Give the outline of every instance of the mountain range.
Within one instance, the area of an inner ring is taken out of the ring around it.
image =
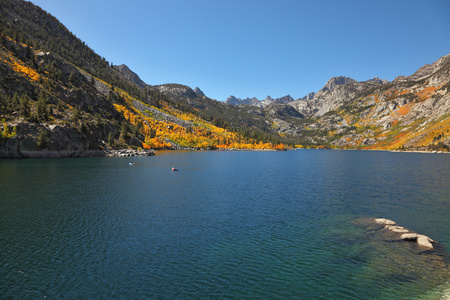
[[[194,89],[181,84],[150,85],[142,81],[139,76],[125,65],[113,65],[87,46],[54,17],[32,3],[21,0],[2,0],[0,11],[1,50],[0,57],[0,157],[62,157],[103,155],[114,149],[130,148],[136,151],[155,149],[281,149],[299,147],[360,149],[449,151],[450,135],[450,55],[443,56],[434,63],[424,66],[410,76],[399,76],[391,82],[377,78],[359,82],[345,76],[333,77],[319,90],[296,100],[289,96],[274,99],[269,96],[264,99],[251,98],[241,99],[231,96],[224,102],[211,99],[198,87]]]
[[[260,108],[265,107],[273,103],[287,104],[292,102],[296,100],[289,95],[287,95],[283,97],[273,99],[270,95],[265,98],[266,99],[260,100],[255,97],[251,98],[240,99],[233,96],[228,97],[225,101],[225,103],[232,105],[250,105],[260,107]],[[298,100],[302,100],[306,101],[312,99],[316,93],[312,92],[307,95],[301,98],[297,99]]]

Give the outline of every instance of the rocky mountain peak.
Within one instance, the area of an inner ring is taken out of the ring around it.
[[[312,92],[299,99],[296,100],[301,100],[306,101],[311,99],[314,98],[314,97],[316,93],[314,92]]]
[[[286,96],[274,99],[274,102],[278,103],[287,104],[295,100],[289,95],[286,95]]]
[[[430,65],[426,64],[417,70],[413,75],[409,76],[409,79],[417,81],[422,79],[432,74],[443,67],[446,63],[450,63],[450,54],[446,54],[448,55],[442,57],[435,62]]]
[[[139,76],[130,69],[129,68],[129,67],[124,64],[115,66],[112,67],[118,71],[118,72],[128,80],[132,81],[134,83],[143,88],[147,86],[147,84],[141,80]]]
[[[194,89],[194,93],[198,95],[200,97],[206,96],[205,95],[201,89],[197,87]]]
[[[383,79],[381,79],[377,77],[374,77],[374,78],[367,80],[367,82],[381,84],[387,83],[390,81]]]
[[[333,91],[338,85],[342,85],[350,83],[354,83],[357,82],[357,81],[351,78],[342,76],[337,76],[339,77],[333,77],[330,79],[328,81],[324,87],[320,90],[320,92]]]
[[[236,98],[236,97],[232,95],[226,99],[225,102],[226,103],[232,105],[238,105],[240,100],[241,99]]]

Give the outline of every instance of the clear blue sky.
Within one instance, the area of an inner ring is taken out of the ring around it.
[[[219,100],[225,100],[230,94],[240,98],[253,97],[263,99],[268,95],[277,98],[289,94],[296,99],[317,91],[333,76],[348,76],[362,82],[376,76],[392,81],[397,75],[410,75],[426,63],[430,64],[450,52],[450,0],[382,0],[376,1],[354,0],[189,0],[76,0],[31,0],[36,4],[59,19],[68,29],[108,61],[117,65],[126,64],[148,84],[178,83],[193,87],[200,87],[207,96]]]

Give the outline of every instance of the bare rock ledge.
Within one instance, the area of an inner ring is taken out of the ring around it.
[[[398,225],[394,221],[387,219],[382,218],[378,218],[374,220],[376,221],[375,222],[381,225],[385,225],[384,229],[390,231],[394,233],[401,233],[400,239],[408,241],[416,241],[419,246],[425,248],[429,249],[433,249],[434,248],[432,244],[435,241],[433,240],[427,236],[412,232],[410,230]]]

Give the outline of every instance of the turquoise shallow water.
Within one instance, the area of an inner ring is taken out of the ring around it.
[[[311,150],[281,152],[176,152],[160,153],[155,157],[16,160],[0,160],[0,298],[27,299],[43,298],[172,299],[441,299],[449,286],[450,212],[450,156],[436,154]],[[389,218],[410,229],[429,236],[438,242],[434,252],[424,251],[412,243],[399,242],[369,221],[376,217]],[[172,166],[179,168],[180,172],[170,172]],[[127,165],[130,160],[136,162],[134,166]]]

